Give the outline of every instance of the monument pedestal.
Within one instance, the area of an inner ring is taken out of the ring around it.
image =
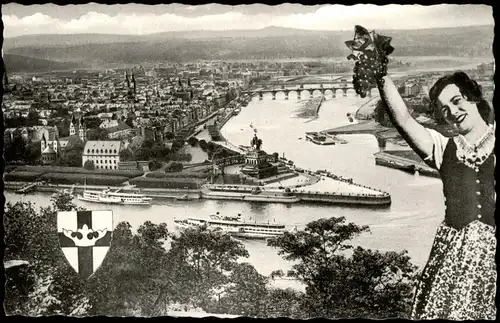
[[[241,170],[241,172],[249,176],[259,179],[261,179],[277,175],[278,173],[278,168],[267,161],[268,155],[263,151],[259,150],[255,150],[247,153],[245,166]]]

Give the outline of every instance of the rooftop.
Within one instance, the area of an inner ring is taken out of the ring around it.
[[[108,155],[113,156],[118,155],[121,148],[122,142],[117,140],[107,140],[103,141],[87,141],[84,148],[83,155],[90,155],[94,154],[101,155]]]

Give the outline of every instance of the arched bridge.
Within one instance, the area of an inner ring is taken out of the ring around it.
[[[335,98],[337,90],[341,90],[344,97],[347,96],[347,92],[350,90],[354,91],[354,88],[352,84],[342,83],[340,84],[335,84],[331,85],[323,86],[323,84],[317,85],[311,86],[313,87],[304,88],[304,85],[302,84],[298,87],[288,88],[283,85],[280,87],[269,88],[263,89],[244,91],[243,93],[252,94],[258,94],[260,99],[264,98],[263,97],[264,93],[272,93],[272,99],[275,100],[277,93],[282,92],[285,94],[285,99],[287,100],[290,92],[297,92],[297,98],[301,100],[301,93],[305,91],[309,93],[310,97],[315,91],[320,91],[324,96],[327,91],[331,91],[333,97]],[[371,96],[371,92],[369,90],[368,94],[369,98]]]

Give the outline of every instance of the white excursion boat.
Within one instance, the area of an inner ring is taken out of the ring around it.
[[[190,217],[190,218],[182,220],[174,219],[174,223],[179,229],[183,229],[201,226],[205,226],[209,229],[214,230],[221,230],[233,237],[245,239],[267,239],[281,236],[286,232],[285,225],[267,222],[268,223],[260,223],[249,221],[242,219],[241,214],[234,216],[221,216],[218,212],[214,215],[210,215],[208,219]],[[296,226],[290,231],[297,231]]]
[[[101,203],[108,204],[133,205],[150,205],[152,198],[146,196],[142,194],[132,193],[124,193],[112,192],[108,189],[104,189],[106,190],[100,191],[84,190],[83,194],[78,194],[77,197],[80,200],[84,201]]]

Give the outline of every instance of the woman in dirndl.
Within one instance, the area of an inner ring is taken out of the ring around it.
[[[445,210],[444,219],[437,229],[428,261],[422,272],[416,291],[411,314],[411,319],[493,320],[496,316],[495,298],[496,290],[496,269],[495,258],[496,246],[494,210],[496,197],[494,176],[495,160],[494,150],[495,140],[494,111],[483,98],[480,86],[463,72],[457,72],[440,78],[429,91],[431,106],[438,120],[451,126],[455,134],[450,137],[421,125],[412,117],[399,93],[397,88],[386,73],[387,55],[394,49],[388,45],[390,38],[386,37],[376,42],[378,35],[374,33],[364,39],[375,44],[368,53],[362,49],[355,69],[354,84],[359,93],[370,88],[370,81],[376,84],[392,121],[402,136],[417,154],[429,165],[438,170],[443,184]]]

